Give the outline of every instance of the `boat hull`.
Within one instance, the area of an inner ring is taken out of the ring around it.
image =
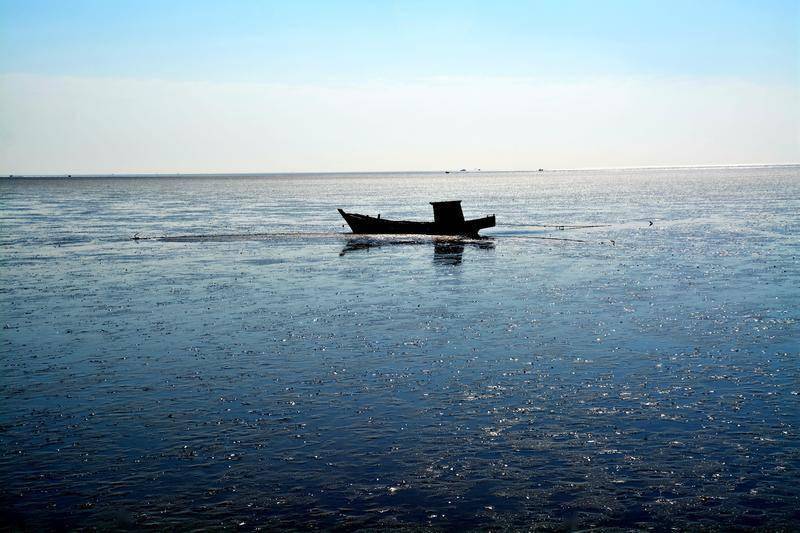
[[[478,236],[479,230],[495,226],[495,216],[493,215],[477,219],[467,220],[458,224],[444,224],[433,222],[398,221],[345,212],[341,209],[337,209],[354,233],[361,234],[410,234],[441,235]]]

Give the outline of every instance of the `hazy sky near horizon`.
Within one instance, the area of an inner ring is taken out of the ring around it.
[[[800,1],[553,1],[325,2],[97,0],[0,0],[0,173],[255,172],[308,171],[429,170],[461,168],[508,169],[666,165],[800,163]]]

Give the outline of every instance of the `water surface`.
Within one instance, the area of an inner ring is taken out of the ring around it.
[[[511,173],[26,179],[0,181],[0,398],[0,506],[11,525],[120,528],[451,527],[480,528],[796,528],[800,522],[800,327],[800,170],[797,166]],[[430,200],[462,199],[467,218],[496,213],[499,226],[483,232],[489,239],[464,241],[423,237],[355,237],[348,234],[335,208],[393,218],[430,219]]]

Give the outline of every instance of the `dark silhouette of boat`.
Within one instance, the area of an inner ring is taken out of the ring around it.
[[[495,215],[465,221],[461,207],[461,200],[456,201],[430,202],[434,211],[434,222],[404,221],[381,219],[379,215],[375,217],[353,213],[348,213],[341,209],[337,209],[355,234],[414,234],[437,235],[455,235],[477,237],[479,230],[495,226]]]

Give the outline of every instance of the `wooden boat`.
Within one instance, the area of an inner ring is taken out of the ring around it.
[[[434,211],[434,222],[401,221],[386,219],[353,213],[348,213],[341,209],[337,209],[355,234],[415,234],[438,235],[454,235],[478,237],[478,230],[495,226],[495,215],[469,220],[464,219],[460,200],[456,201],[430,202]]]

